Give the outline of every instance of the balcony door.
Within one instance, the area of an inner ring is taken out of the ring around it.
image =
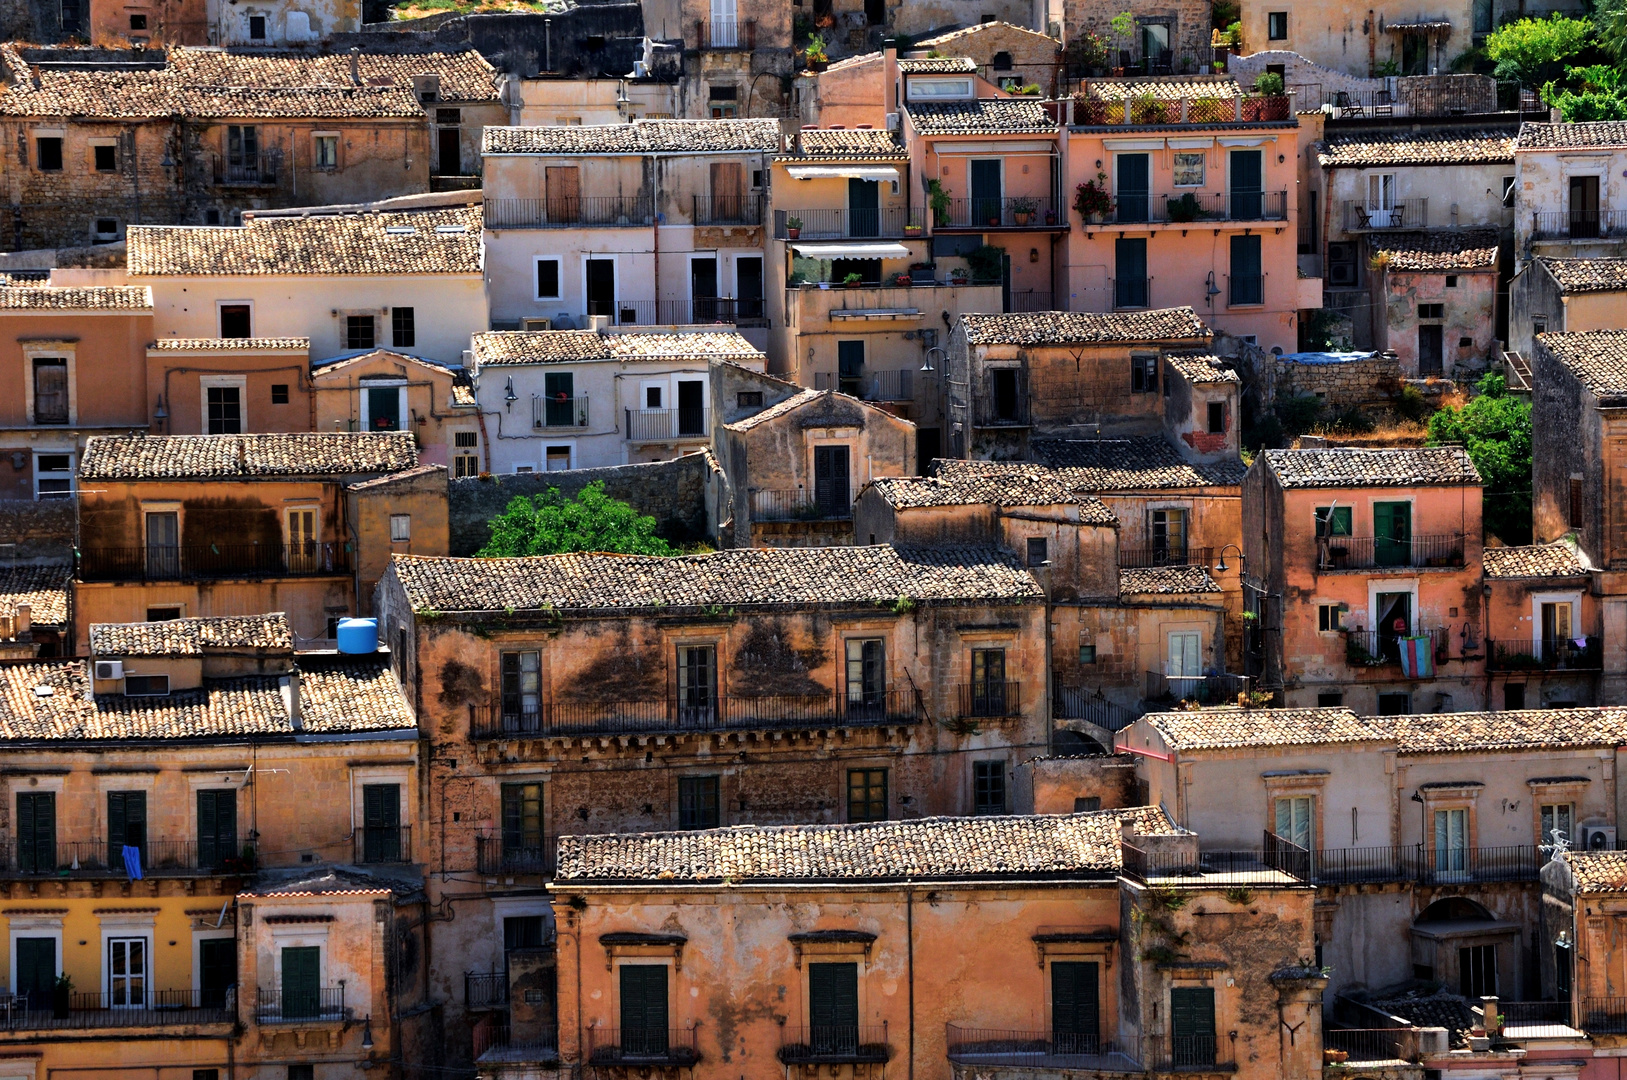
[[[213,869],[222,867],[227,861],[238,857],[237,838],[236,791],[232,789],[205,789],[197,792],[198,818],[198,864],[200,868]]]
[[[55,844],[55,793],[25,793],[17,795],[17,851],[18,869],[25,873],[52,873],[57,867]]]
[[[1312,850],[1314,841],[1313,800],[1308,796],[1294,796],[1275,799],[1275,835],[1307,851]]]
[[[1366,207],[1368,222],[1372,227],[1387,228],[1400,223],[1395,220],[1397,204],[1396,193],[1396,174],[1369,174]]]
[[[1213,1065],[1216,1060],[1216,1032],[1214,998],[1214,989],[1205,987],[1171,988],[1170,1019],[1172,1064],[1178,1069]]]
[[[1600,235],[1600,178],[1596,176],[1570,176],[1569,181],[1569,235],[1574,238],[1594,238]]]
[[[1117,308],[1143,308],[1148,306],[1149,296],[1147,269],[1147,240],[1143,238],[1121,238],[1114,241],[1114,251],[1115,257],[1113,306]]]
[[[620,1049],[624,1058],[650,1057],[659,1058],[666,1056],[668,1036],[667,966],[661,965],[629,965],[620,968]]]
[[[114,868],[127,865],[126,848],[134,849],[139,866],[148,866],[147,837],[147,808],[145,791],[110,791],[108,795],[108,849],[105,862]]]
[[[290,573],[313,573],[319,568],[318,557],[318,543],[319,513],[315,507],[290,508],[286,512],[286,534],[288,546],[287,566]]]
[[[741,162],[717,162],[711,164],[709,177],[711,186],[711,220],[718,222],[741,221],[744,216],[744,172]]]
[[[683,724],[709,724],[715,718],[716,700],[716,655],[714,645],[682,646],[678,648],[678,688],[679,722]]]
[[[149,578],[164,579],[174,579],[180,577],[179,515],[177,511],[155,511],[144,514],[146,541],[145,560],[146,574]]]
[[[1235,220],[1249,221],[1258,220],[1263,216],[1263,175],[1262,152],[1256,149],[1244,150],[1232,150],[1230,154],[1230,216]]]
[[[108,940],[107,990],[109,1008],[145,1008],[147,1003],[146,993],[148,977],[149,943],[145,937],[113,938]]]
[[[393,863],[402,861],[403,849],[400,825],[400,787],[395,784],[370,784],[363,786],[363,858],[366,863]]]
[[[313,1018],[321,1014],[320,973],[320,946],[282,947],[281,954],[281,1015],[283,1019]]]
[[[1373,504],[1374,526],[1374,562],[1380,566],[1405,566],[1411,563],[1411,504],[1406,502],[1377,502]]]
[[[1120,222],[1144,222],[1149,220],[1150,188],[1150,156],[1143,153],[1122,153],[1116,155],[1117,180],[1115,190],[1115,198],[1117,207],[1116,220]]]
[[[614,259],[585,259],[585,282],[587,313],[591,315],[611,316],[615,314],[615,296],[616,288]]]
[[[971,224],[978,227],[998,227],[1002,222],[1002,162],[998,159],[982,159],[970,161],[970,190],[972,210]]]
[[[718,316],[718,263],[716,257],[695,257],[690,260],[691,280],[692,320],[697,323],[713,322]]]
[[[849,458],[849,446],[817,446],[814,451],[814,471],[816,504],[821,514],[827,517],[842,517],[848,515],[851,505]]]
[[[1056,1054],[1097,1054],[1100,1050],[1099,984],[1098,964],[1090,962],[1052,962],[1051,967],[1052,1013],[1052,1040]]]
[[[49,1009],[58,974],[57,959],[57,939],[49,937],[37,938],[19,937],[14,939],[16,976],[14,992],[27,998],[29,1007],[36,1010]]]
[[[199,941],[199,976],[200,1004],[205,1008],[224,1008],[229,990],[237,983],[237,963],[236,942],[235,938],[207,938]]]
[[[760,256],[742,256],[735,259],[737,284],[736,295],[736,315],[738,319],[760,319],[765,318],[763,260]]]
[[[544,855],[543,794],[542,783],[502,784],[501,793],[502,862],[506,869],[534,867],[540,870]]]
[[[1170,690],[1175,696],[1184,698],[1194,691],[1202,677],[1201,634],[1197,631],[1181,631],[1168,634],[1168,655],[1166,663],[1166,673]]]
[[[846,697],[849,715],[871,709],[880,710],[884,705],[886,688],[885,643],[882,638],[870,639],[848,639],[845,644],[846,676]]]
[[[879,202],[879,181],[850,178],[848,184],[849,235],[853,237],[875,237],[880,235]]]
[[[1539,654],[1543,660],[1552,662],[1568,654],[1575,646],[1573,640],[1573,604],[1568,601],[1556,602],[1543,602],[1540,606],[1540,627]]]
[[[547,166],[544,171],[546,207],[546,221],[556,224],[577,222],[580,218],[580,172],[578,166]]]
[[[711,22],[710,45],[715,48],[738,48],[737,13],[736,0],[711,0]]]
[[[1162,509],[1149,511],[1149,528],[1153,561],[1158,565],[1171,565],[1184,564],[1187,558],[1186,513],[1184,509]]]
[[[856,1054],[859,1047],[857,963],[809,963],[809,994],[810,1044],[815,1055]]]

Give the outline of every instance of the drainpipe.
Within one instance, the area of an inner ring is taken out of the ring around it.
[[[906,884],[907,945],[908,1024],[909,1031],[907,1080],[915,1080],[915,1055],[916,1033],[914,966],[913,959],[913,885]]]

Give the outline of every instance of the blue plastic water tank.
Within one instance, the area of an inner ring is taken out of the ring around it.
[[[339,653],[352,654],[369,654],[375,652],[378,646],[377,620],[373,618],[347,618],[339,621],[337,629],[337,645]]]

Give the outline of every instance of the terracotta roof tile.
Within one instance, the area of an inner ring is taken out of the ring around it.
[[[265,476],[317,476],[393,472],[416,466],[417,454],[412,433],[341,432],[194,436],[93,436],[88,441],[80,466],[81,479],[131,480]]]
[[[100,657],[201,655],[208,649],[238,650],[243,649],[293,651],[292,633],[285,614],[279,612],[263,615],[205,618],[190,618],[148,622],[92,624],[90,628],[90,648],[92,655]]]
[[[1595,396],[1606,402],[1615,403],[1627,395],[1627,328],[1561,333],[1554,332],[1538,335],[1537,340]]]
[[[1079,490],[1099,492],[1169,488],[1234,487],[1240,484],[1246,470],[1239,458],[1210,463],[1189,463],[1161,436],[1139,438],[1086,440],[1039,439],[1032,440],[1031,448],[1036,459],[1066,474],[1068,480]]]
[[[1465,229],[1387,234],[1377,237],[1374,242],[1381,254],[1389,256],[1388,267],[1390,271],[1413,272],[1480,270],[1494,270],[1497,264],[1498,238],[1495,229]]]
[[[187,85],[257,88],[353,87],[349,51],[328,52],[287,49],[256,51],[240,48],[223,49],[182,47],[170,51],[170,67]],[[361,81],[365,88],[401,87],[412,93],[415,75],[432,74],[439,75],[438,101],[447,104],[499,101],[499,72],[471,45],[427,50],[365,49],[355,56]]]
[[[1484,575],[1490,579],[1509,579],[1586,576],[1589,568],[1579,551],[1573,546],[1562,541],[1543,545],[1485,548],[1483,554]]]
[[[1211,76],[1192,76],[1091,80],[1085,83],[1081,96],[1091,100],[1108,101],[1140,100],[1149,97],[1159,100],[1173,101],[1188,100],[1231,100],[1245,96],[1242,89],[1235,78],[1223,75]]]
[[[1239,383],[1240,379],[1238,373],[1217,357],[1211,355],[1193,354],[1168,354],[1166,358],[1167,363],[1177,371],[1189,384]]]
[[[1448,164],[1513,163],[1514,137],[1509,131],[1481,130],[1440,129],[1436,130],[1381,132],[1353,132],[1328,135],[1318,147],[1318,161],[1324,167],[1361,167],[1409,164],[1429,165]]]
[[[961,323],[969,344],[1057,345],[1074,344],[1149,343],[1195,339],[1208,340],[1212,335],[1190,306],[1137,312],[1105,313],[1060,311],[1000,314],[963,314]]]
[[[0,287],[0,310],[151,311],[153,305],[150,287],[141,286],[69,287],[12,285]]]
[[[310,343],[309,338],[299,337],[273,338],[193,338],[165,337],[148,344],[148,352],[206,352],[210,353],[267,351],[282,352],[308,352]]]
[[[1447,713],[1368,717],[1365,721],[1370,727],[1387,733],[1402,754],[1503,751],[1571,747],[1603,747],[1627,744],[1627,712],[1614,708],[1581,708]]]
[[[1058,131],[1058,124],[1040,101],[1032,99],[1006,98],[906,104],[905,108],[917,132],[924,136],[945,136],[967,134],[1050,133]]]
[[[1176,750],[1224,749],[1262,746],[1315,745],[1368,741],[1384,741],[1389,736],[1375,730],[1348,708],[1258,709],[1217,708],[1197,711],[1150,714],[1142,719],[1158,732],[1168,746]]]
[[[347,656],[327,657],[304,654],[299,658],[301,727],[306,732],[318,734],[413,729],[417,722],[393,672],[388,653],[362,658]]]
[[[1608,291],[1627,291],[1627,258],[1603,258],[1569,259],[1538,257],[1535,261],[1541,263],[1553,277],[1561,292],[1567,294]]]
[[[1108,527],[1118,526],[1118,519],[1104,503],[1090,495],[1079,496],[1062,476],[1037,464],[936,460],[933,476],[885,478],[872,482],[883,502],[896,509],[965,505],[985,505],[999,507],[1077,505],[1082,523]]]
[[[779,122],[772,120],[729,119],[725,120],[639,120],[629,124],[598,125],[488,126],[483,130],[483,154],[511,154],[576,155],[593,154],[630,155],[703,152],[778,152],[782,143]]]
[[[779,156],[783,160],[817,159],[824,160],[907,160],[908,154],[899,136],[895,132],[879,129],[831,129],[803,128],[792,144],[791,152]]]
[[[998,35],[1000,39],[1007,39],[1015,34],[1035,39],[1035,43],[1044,44],[1054,48],[1060,48],[1055,39],[1031,29],[1003,20],[996,19],[958,28],[929,37],[918,39],[915,43],[915,48],[928,48],[966,39],[976,39],[992,33]]]
[[[31,624],[49,627],[65,627],[67,623],[68,591],[72,573],[71,567],[47,565],[20,565],[0,568],[0,611],[14,611],[18,604],[29,604]]]
[[[717,331],[602,334],[592,330],[559,330],[551,331],[495,331],[475,334],[472,344],[477,366],[566,363],[600,361],[656,361],[725,359],[742,360],[762,359],[764,354],[737,332]]]
[[[821,391],[809,389],[803,389],[789,397],[750,416],[730,424],[726,425],[730,430],[747,431],[796,411],[817,400],[836,393],[835,391]]]
[[[1113,877],[1121,866],[1121,820],[1131,820],[1145,831],[1172,832],[1173,826],[1159,808],[1139,808],[1053,816],[936,818],[839,825],[748,826],[685,832],[560,837],[556,880],[582,882],[714,883],[718,882],[815,881],[1062,877]]]
[[[1259,459],[1274,473],[1284,488],[1347,487],[1396,487],[1469,484],[1478,485],[1482,480],[1465,451],[1456,447],[1434,448],[1386,448],[1368,449],[1346,448],[1315,450],[1265,450]]]
[[[1575,890],[1580,893],[1620,892],[1627,888],[1627,851],[1578,851],[1574,850],[1566,853]]]
[[[921,57],[919,58],[900,58],[897,62],[899,72],[906,74],[974,74],[978,70],[975,61],[968,57]]]
[[[1618,148],[1627,146],[1627,121],[1600,121],[1581,123],[1547,123],[1527,122],[1522,124],[1518,136],[1517,149],[1521,151],[1564,149]]]
[[[1124,568],[1119,571],[1119,595],[1148,594],[1220,593],[1221,589],[1204,566],[1189,565],[1142,568]]]

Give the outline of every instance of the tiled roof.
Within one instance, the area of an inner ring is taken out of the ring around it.
[[[234,87],[247,89],[324,87],[353,88],[349,50],[331,53],[284,49],[260,51],[180,47],[170,51],[170,67],[186,85]],[[368,50],[355,54],[361,83],[365,88],[399,87],[412,92],[414,75],[438,74],[440,103],[498,102],[499,98],[499,72],[472,46],[456,46],[442,49],[410,51]]]
[[[1100,492],[1150,489],[1224,487],[1240,485],[1246,470],[1239,458],[1209,463],[1190,463],[1172,446],[1160,436],[1125,439],[1074,440],[1034,439],[1030,446],[1036,459],[1065,473],[1076,489]]]
[[[1617,892],[1627,889],[1627,851],[1591,851],[1573,850],[1566,854],[1576,892],[1583,893]]]
[[[915,43],[915,48],[930,48],[969,38],[976,39],[992,33],[998,35],[996,41],[1008,39],[1014,35],[1026,36],[1053,48],[1059,47],[1055,39],[1031,29],[1004,20],[994,19],[954,29],[929,37],[918,39]]]
[[[0,740],[208,739],[253,735],[293,737],[295,731],[277,675],[207,680],[202,688],[153,697],[91,696],[85,660],[0,665]],[[301,726],[305,731],[329,734],[412,729],[415,723],[386,657],[339,660],[301,674]]]
[[[1173,827],[1160,808],[1146,807],[1065,815],[920,819],[839,825],[745,826],[687,832],[567,836],[558,839],[557,881],[684,883],[927,879],[1111,877],[1121,866],[1121,820],[1129,819],[1146,831],[1169,832]]]
[[[310,343],[309,339],[302,337],[262,338],[192,338],[168,337],[157,340],[148,345],[148,351],[207,352],[213,353],[228,352],[272,351],[281,352],[308,352]]]
[[[285,614],[279,612],[264,615],[206,618],[189,618],[149,622],[92,624],[90,628],[91,654],[99,657],[200,655],[207,649],[246,649],[291,651],[293,647],[292,633]]]
[[[1627,258],[1601,258],[1567,259],[1539,257],[1534,261],[1540,262],[1553,277],[1561,292],[1569,294],[1605,291],[1627,291]]]
[[[641,120],[628,124],[559,126],[488,126],[483,130],[483,154],[558,154],[565,155],[602,154],[632,155],[666,153],[724,152],[775,152],[781,149],[781,133],[777,120],[722,119],[718,120]]]
[[[67,623],[67,609],[69,582],[73,571],[69,566],[37,565],[20,565],[0,568],[0,612],[13,612],[18,604],[28,604],[31,608],[30,619],[32,624],[50,627],[65,627]]]
[[[153,305],[150,288],[138,286],[68,287],[8,285],[0,288],[0,310],[105,311],[151,311]]]
[[[182,436],[94,436],[89,439],[80,466],[81,479],[131,480],[268,476],[320,476],[401,471],[418,464],[414,436],[409,432],[322,432],[314,433]]]
[[[1492,579],[1511,579],[1585,576],[1589,569],[1576,548],[1562,541],[1543,545],[1485,548],[1483,554],[1484,575]]]
[[[818,399],[834,394],[834,391],[821,391],[810,389],[802,389],[791,396],[748,417],[727,425],[730,430],[739,431],[748,431],[796,411]]]
[[[891,603],[901,596],[923,601],[1035,601],[1042,595],[1036,582],[1010,554],[990,548],[966,547],[919,548],[874,546],[776,549],[733,549],[705,555],[670,558],[609,554],[573,554],[501,559],[437,558],[394,555],[392,565],[414,609],[480,612],[546,609],[592,611],[792,604],[867,605]]]
[[[962,314],[961,322],[969,344],[1056,345],[1080,344],[1147,343],[1196,339],[1208,340],[1212,335],[1190,306],[1135,312],[1105,313],[1063,311],[999,314]]]
[[[475,334],[472,343],[477,366],[613,361],[621,362],[763,358],[763,353],[737,332],[709,331],[686,333],[641,333],[602,334],[592,330],[559,330],[555,331],[495,331]]]
[[[899,72],[906,74],[971,74],[977,72],[977,64],[969,57],[923,57],[921,58],[902,58],[897,61]]]
[[[342,356],[313,363],[311,371],[313,378],[328,376],[354,365],[381,360],[398,365],[411,365],[428,369],[433,374],[452,376],[461,371],[435,359],[408,355],[383,346],[346,356]]]
[[[1241,382],[1238,373],[1218,358],[1210,355],[1190,354],[1170,354],[1165,358],[1172,368],[1176,369],[1189,384],[1235,383]]]
[[[348,866],[325,865],[319,868],[305,867],[261,870],[251,887],[244,889],[239,895],[271,899],[393,895],[399,903],[405,898],[420,896],[423,891],[421,878],[370,873]],[[325,912],[319,915],[271,915],[265,921],[274,922],[284,917],[297,922],[313,919],[330,920],[334,917]]]
[[[1373,728],[1387,732],[1402,754],[1439,753],[1578,747],[1601,747],[1627,744],[1627,713],[1615,708],[1582,708],[1445,713],[1369,717],[1364,721]]]
[[[706,331],[674,333],[622,333],[610,335],[609,340],[613,355],[620,360],[673,360],[677,359],[708,360],[715,358],[746,359],[761,358],[765,355],[740,333],[731,331]]]
[[[1218,708],[1153,714],[1143,719],[1157,731],[1170,748],[1177,750],[1223,749],[1269,746],[1310,745],[1386,740],[1387,736],[1374,730],[1348,708],[1256,709]]]
[[[1172,101],[1189,100],[1229,100],[1245,96],[1236,79],[1226,75],[1212,76],[1200,75],[1150,78],[1091,80],[1085,83],[1082,94],[1089,99],[1103,101],[1141,100],[1147,98]]]
[[[985,505],[998,507],[1078,505],[1082,523],[1108,527],[1115,527],[1119,521],[1108,507],[1092,496],[1078,496],[1062,476],[1039,465],[975,461],[953,462],[940,460],[933,476],[885,478],[874,481],[873,485],[884,502],[896,509],[965,505]]]
[[[1220,587],[1209,574],[1206,567],[1197,565],[1142,568],[1124,568],[1119,571],[1120,594],[1168,594],[1217,593],[1221,591]]]
[[[1368,1001],[1369,1006],[1391,1015],[1400,1017],[1417,1027],[1436,1027],[1448,1029],[1450,1047],[1456,1049],[1466,1049],[1467,1044],[1462,1035],[1482,1022],[1471,1010],[1467,998],[1441,991],[1426,996],[1420,995]]]
[[[1519,131],[1517,149],[1521,151],[1564,149],[1618,148],[1627,146],[1627,121],[1600,121],[1581,123],[1523,123]]]
[[[1381,253],[1389,257],[1387,267],[1390,271],[1417,272],[1496,269],[1498,253],[1498,237],[1495,229],[1453,230],[1386,234],[1374,241]]]
[[[1456,447],[1434,448],[1346,448],[1311,450],[1266,450],[1260,455],[1284,488],[1349,487],[1396,487],[1467,484],[1480,484],[1482,480],[1466,452]]]
[[[1627,328],[1564,333],[1552,332],[1538,335],[1537,340],[1562,364],[1569,369],[1590,393],[1604,401],[1614,403],[1627,395]]]
[[[1022,133],[1049,133],[1058,130],[1058,124],[1038,100],[1022,98],[1004,99],[975,99],[949,102],[909,103],[905,107],[917,132],[924,136],[937,136]]]
[[[1359,167],[1412,164],[1423,165],[1513,163],[1514,136],[1507,131],[1442,129],[1414,131],[1336,133],[1328,135],[1318,147],[1318,161],[1324,167]]]
[[[792,143],[791,152],[781,156],[788,160],[808,158],[843,160],[907,159],[907,153],[897,133],[880,129],[829,129],[803,128]]]
[[[346,213],[313,212],[308,215],[252,217],[246,212],[244,226],[131,226],[127,231],[128,268],[131,275],[277,275],[480,274],[482,267],[482,211],[478,205],[405,211]]]
[[[371,491],[396,485],[405,484],[423,477],[438,474],[444,479],[448,470],[445,464],[426,463],[398,472],[345,484],[347,491]]]

